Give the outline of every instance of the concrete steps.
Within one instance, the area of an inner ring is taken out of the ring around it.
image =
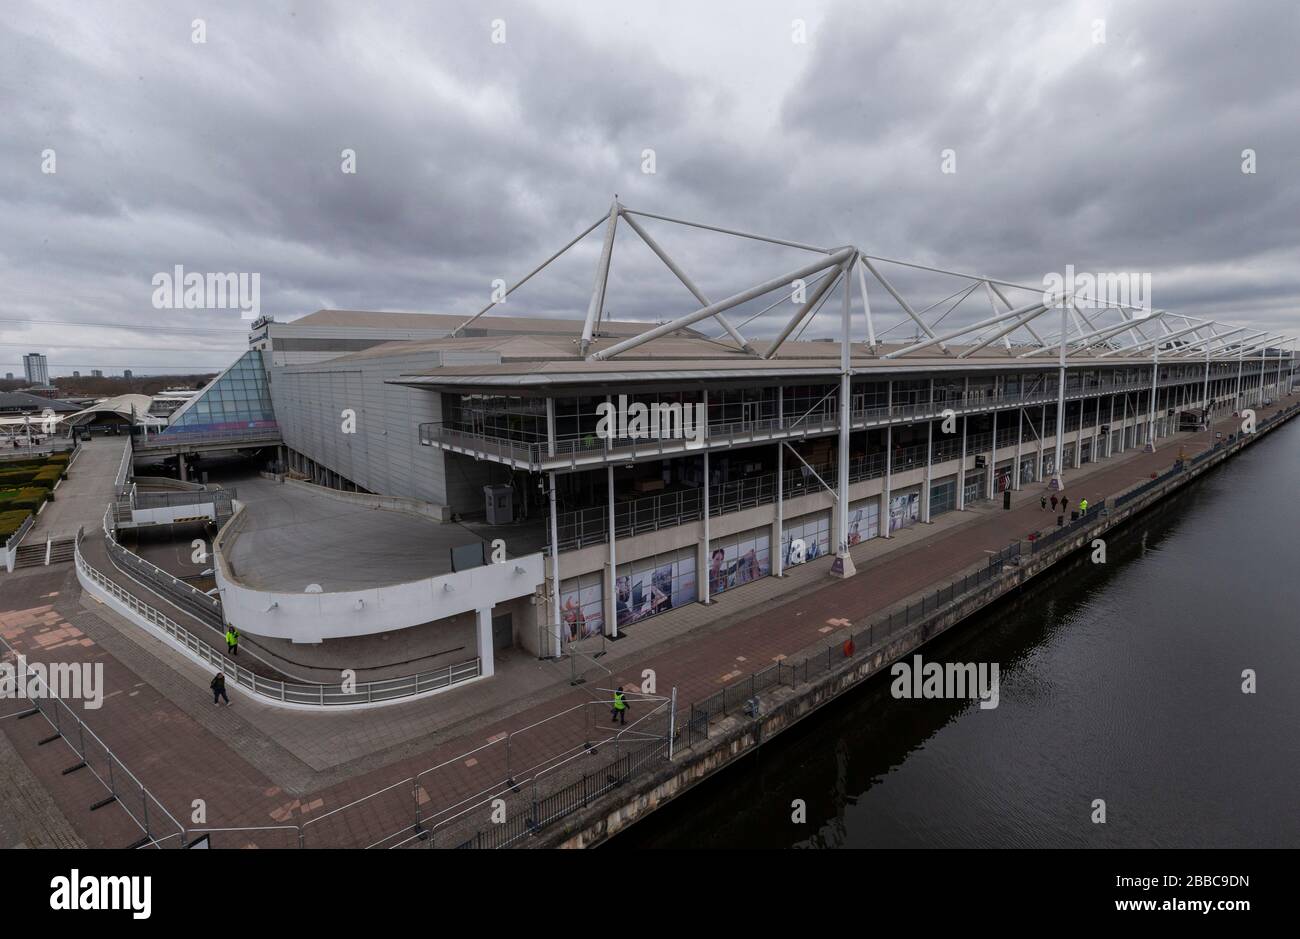
[[[28,542],[19,546],[15,554],[15,569],[26,567],[47,566],[51,564],[71,562],[75,560],[75,537],[64,537],[49,541],[43,540]]]
[[[44,566],[46,562],[46,545],[44,541],[22,544],[16,549],[14,569],[36,566]]]

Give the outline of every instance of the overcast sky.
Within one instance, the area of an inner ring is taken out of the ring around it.
[[[1080,272],[1150,272],[1154,306],[1265,328],[1300,331],[1300,6],[1291,0],[1196,4],[1181,2],[705,2],[379,3],[275,2],[110,3],[7,0],[0,26],[0,370],[21,373],[21,352],[46,351],[53,371],[217,369],[247,346],[239,310],[155,310],[153,276],[171,270],[260,273],[262,312],[289,320],[323,307],[472,314],[488,300],[493,278],[516,279],[607,211],[614,193],[629,207],[1033,284],[1071,264]],[[806,255],[645,221],[710,297],[721,297],[797,265]],[[608,295],[613,317],[658,320],[690,312],[697,304],[630,232],[620,231]],[[582,317],[591,289],[599,230],[498,308],[501,314]],[[902,276],[917,307],[937,301],[958,285]],[[781,324],[764,317],[752,329],[771,336]],[[137,325],[133,330],[31,322]],[[987,315],[987,301],[949,320]],[[1243,150],[1254,151],[1255,173],[1243,173]],[[355,174],[342,171],[346,149],[355,152]],[[944,172],[944,150],[954,151],[956,172]]]

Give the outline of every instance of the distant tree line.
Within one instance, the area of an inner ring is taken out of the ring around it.
[[[148,375],[134,376],[130,379],[120,376],[95,377],[83,375],[79,377],[65,376],[55,376],[50,380],[58,390],[56,397],[110,397],[128,393],[154,395],[167,388],[202,388],[215,377],[215,373],[198,373],[187,375]],[[0,391],[13,391],[30,386],[23,377],[11,379],[0,378]]]

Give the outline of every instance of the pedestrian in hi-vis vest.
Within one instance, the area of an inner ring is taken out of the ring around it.
[[[611,711],[611,722],[626,723],[626,715],[629,707],[623,689],[615,689]]]
[[[1079,506],[1080,515],[1086,515],[1088,508],[1088,500],[1085,498],[1080,501]]]
[[[229,707],[231,703],[226,692],[224,674],[219,671],[211,681],[210,686],[214,696],[214,706],[218,706],[222,698]]]
[[[240,634],[232,625],[228,625],[227,631],[225,635],[229,654],[233,655],[237,655],[238,651],[238,645]]]

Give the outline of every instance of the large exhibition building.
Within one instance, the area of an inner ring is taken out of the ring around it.
[[[836,556],[835,574],[852,575],[851,547],[1036,484],[1069,492],[1072,469],[1137,449],[1288,392],[1295,363],[1281,336],[1066,291],[1053,295],[986,277],[923,269],[956,280],[953,308],[973,295],[983,308],[946,330],[899,286],[913,268],[859,251],[777,242],[807,254],[803,263],[713,303],[641,225],[646,216],[615,204],[607,218],[592,303],[569,320],[323,310],[290,322],[258,321],[247,353],[174,415],[171,425],[148,444],[190,461],[215,448],[255,449],[286,498],[249,503],[223,530],[216,546],[225,617],[247,634],[308,644],[417,630],[447,633],[449,646],[473,647],[481,674],[492,674],[494,653],[515,646],[544,657],[603,641],[673,608],[699,603],[825,556]],[[603,318],[614,227],[625,223],[681,282],[687,315],[655,322],[615,322]],[[286,495],[289,487],[338,506],[330,522],[308,529]],[[760,340],[726,318],[766,300],[774,326]],[[883,320],[894,313],[914,339],[887,338]],[[819,313],[830,337],[800,338]]]

